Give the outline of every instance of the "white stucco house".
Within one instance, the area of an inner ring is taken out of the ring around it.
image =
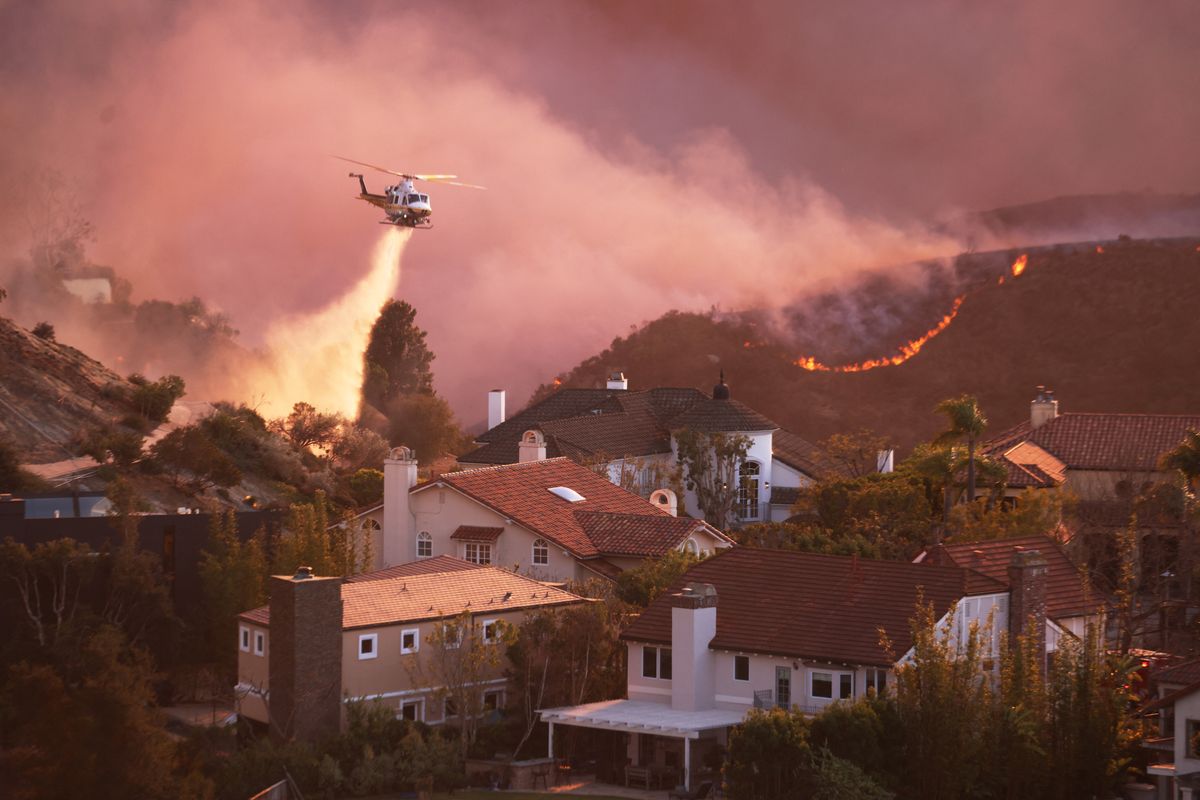
[[[408,448],[394,448],[385,462],[384,502],[345,523],[371,537],[376,569],[449,554],[476,564],[499,566],[542,581],[563,582],[599,576],[610,579],[650,558],[660,557],[673,548],[706,555],[734,544],[728,536],[702,520],[675,515],[675,496],[668,490],[658,491],[649,500],[619,487],[593,471],[565,457],[547,458],[539,445],[536,458],[512,464],[448,473],[418,484],[417,460]]]
[[[662,387],[632,392],[623,373],[614,373],[604,389],[563,389],[507,419],[503,390],[490,391],[488,430],[477,437],[477,448],[459,458],[460,465],[467,469],[524,461],[534,457],[539,444],[550,457],[563,456],[585,465],[603,465],[614,483],[632,475],[645,494],[659,486],[650,484],[656,476],[678,464],[677,431],[688,428],[707,433],[742,435],[750,440],[749,452],[740,469],[740,491],[736,511],[739,522],[780,521],[789,517],[799,489],[816,481],[825,470],[818,448],[732,397],[723,375],[709,395],[695,388]],[[693,516],[702,515],[693,492],[686,491],[681,510]]]
[[[727,743],[728,730],[753,708],[778,706],[816,713],[835,701],[888,690],[896,666],[911,656],[910,622],[920,597],[931,603],[941,626],[953,608],[955,636],[977,621],[991,620],[992,654],[999,653],[1000,632],[1038,636],[1048,647],[1065,634],[1045,619],[1046,563],[1035,550],[1014,555],[1006,583],[960,566],[905,563],[741,547],[723,551],[693,567],[673,589],[656,599],[622,635],[628,647],[627,693],[625,699],[543,710],[540,717],[550,725],[550,748],[553,753],[555,727],[565,725],[608,731],[622,739],[626,764],[637,770],[650,770],[688,786],[702,777],[702,766]],[[901,656],[898,663],[879,642],[882,630]]]

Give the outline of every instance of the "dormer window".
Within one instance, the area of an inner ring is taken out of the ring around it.
[[[563,486],[551,487],[547,490],[560,498],[572,503],[583,502],[586,498],[573,489]]]

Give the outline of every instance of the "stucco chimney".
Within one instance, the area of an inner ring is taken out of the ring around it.
[[[412,450],[407,447],[396,447],[391,450],[384,463],[383,550],[380,561],[384,567],[411,561],[415,553],[414,521],[410,508],[409,490],[417,484],[418,462]]]
[[[614,371],[609,374],[606,386],[608,390],[628,390],[628,381],[622,371]]]
[[[672,672],[671,705],[674,710],[700,710],[713,708],[715,693],[713,658],[708,646],[716,634],[717,614],[717,594],[714,585],[705,583],[689,583],[683,590],[671,595],[672,635]]]
[[[1031,403],[1030,421],[1033,430],[1058,417],[1058,402],[1054,397],[1053,392],[1040,384],[1037,388],[1037,395]]]
[[[546,447],[544,434],[537,430],[528,430],[523,434],[519,444],[519,463],[534,461],[546,460]]]
[[[1008,630],[1010,641],[1014,642],[1018,636],[1032,638],[1041,654],[1041,665],[1045,667],[1046,641],[1046,602],[1047,562],[1038,550],[1026,550],[1016,549],[1007,570],[1010,588],[1010,599],[1008,613]]]
[[[667,512],[672,516],[678,516],[678,503],[677,498],[673,490],[665,488],[660,488],[650,494],[649,501],[657,507]]]
[[[282,741],[297,740],[313,742],[340,732],[342,697],[342,620],[341,577],[313,577],[309,568],[301,567],[294,576],[271,576],[270,581],[270,649],[268,670],[270,730],[273,736]]]
[[[488,431],[503,423],[506,419],[506,392],[502,389],[491,389],[488,394]]]

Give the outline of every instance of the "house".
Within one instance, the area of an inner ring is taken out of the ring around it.
[[[658,490],[649,501],[616,485],[594,471],[565,457],[547,458],[444,474],[426,483],[417,484],[417,462],[408,448],[395,448],[385,462],[384,504],[361,514],[350,523],[370,532],[378,544],[373,548],[378,566],[389,566],[448,554],[480,565],[497,564],[540,580],[562,582],[599,576],[613,579],[622,571],[676,548],[704,555],[732,545],[732,539],[702,520],[675,516],[675,498],[671,490]]]
[[[691,568],[673,588],[656,599],[622,635],[628,649],[627,698],[542,711],[541,718],[550,724],[551,753],[555,726],[566,725],[605,731],[612,742],[599,744],[601,751],[618,750],[638,770],[649,770],[690,785],[711,755],[726,745],[729,727],[741,721],[751,708],[779,706],[817,713],[833,702],[889,689],[896,666],[909,658],[912,645],[910,622],[922,597],[942,625],[954,608],[953,635],[961,636],[973,622],[991,620],[991,654],[998,654],[1000,632],[1039,637],[1051,650],[1063,632],[1045,618],[1047,562],[1034,550],[1015,553],[1004,582],[961,566],[896,562],[743,547],[725,550]],[[881,644],[881,632],[891,643],[890,649]]]
[[[1065,487],[1084,501],[1102,501],[1135,493],[1147,484],[1173,481],[1176,477],[1160,469],[1159,463],[1162,456],[1182,442],[1188,430],[1200,430],[1200,415],[1179,415],[1059,412],[1059,402],[1051,391],[1039,385],[1037,395],[1031,403],[1030,418],[987,442],[982,451],[1000,461],[1008,470],[1008,487],[1011,495],[1027,488]]]
[[[485,647],[498,620],[516,626],[530,611],[587,602],[576,595],[500,569],[442,556],[347,579],[314,576],[304,566],[293,576],[273,576],[270,580],[270,604],[239,615],[237,706],[239,716],[268,727],[274,735],[311,740],[339,730],[344,724],[347,701],[377,701],[393,709],[399,717],[438,725],[456,712],[444,702],[447,688],[438,661],[451,646],[439,642],[442,626],[467,611]],[[478,681],[483,709],[503,707],[507,683],[502,662]]]
[[[800,488],[811,484],[826,472],[819,449],[734,398],[722,375],[709,395],[697,389],[664,387],[632,392],[623,373],[613,373],[604,389],[561,389],[510,418],[505,418],[505,391],[497,389],[490,392],[488,430],[477,437],[478,448],[460,457],[458,463],[467,469],[531,460],[543,447],[546,457],[564,456],[582,464],[604,466],[613,482],[632,485],[644,495],[663,485],[663,476],[676,470],[679,458],[674,433],[686,427],[704,432],[743,435],[750,440],[750,449],[740,469],[740,491],[736,509],[739,522],[786,520]],[[682,510],[693,516],[702,516],[694,493],[686,490]]]
[[[1045,614],[1054,623],[1049,634],[1053,639],[1060,629],[1082,639],[1089,625],[1099,626],[1102,631],[1104,622],[1105,598],[1077,568],[1058,542],[1048,536],[1036,535],[1023,537],[972,542],[942,543],[926,549],[914,559],[914,563],[939,564],[967,568],[1009,586],[1009,569],[1015,555],[1024,551],[1038,551],[1046,563]]]
[[[1144,746],[1150,753],[1151,757],[1147,772],[1155,781],[1158,800],[1189,800],[1200,796],[1200,679],[1185,686],[1170,691],[1146,706],[1145,713],[1158,715],[1159,735],[1144,741]]]

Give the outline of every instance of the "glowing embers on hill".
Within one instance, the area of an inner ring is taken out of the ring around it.
[[[1014,278],[1020,276],[1025,271],[1028,261],[1028,254],[1022,254],[1013,262],[1011,269],[1012,275]]]
[[[835,366],[826,365],[818,361],[813,356],[802,357],[794,362],[797,366],[810,371],[845,372],[859,372],[881,367],[899,365],[916,355],[926,343],[947,328],[957,315],[966,295],[956,298],[950,311],[933,327],[921,336],[908,342],[900,348],[900,352],[895,355],[847,365]]]

